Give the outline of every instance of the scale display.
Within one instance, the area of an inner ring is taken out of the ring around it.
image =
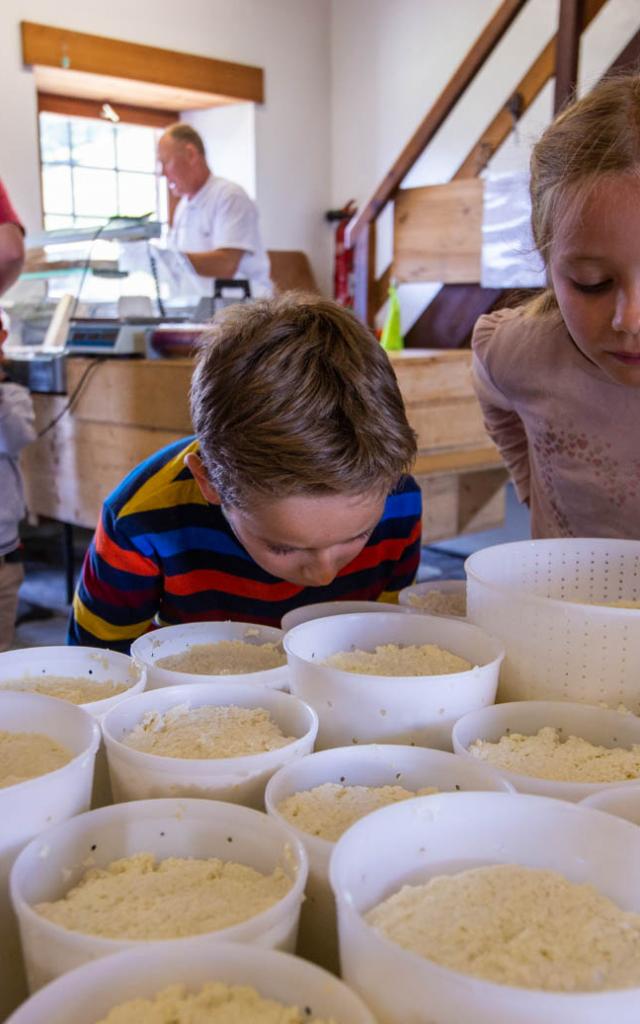
[[[66,346],[67,350],[96,351],[112,350],[117,342],[119,333],[122,325],[119,321],[76,321],[69,324]]]
[[[83,320],[77,319],[69,324],[65,347],[66,353],[85,354],[107,354],[130,355],[143,354],[145,350],[144,330],[148,323],[140,324],[126,323],[120,320]]]

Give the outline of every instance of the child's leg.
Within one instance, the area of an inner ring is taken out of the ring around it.
[[[19,588],[24,578],[24,566],[20,563],[13,563],[1,562],[0,567],[0,652],[8,650],[13,640],[18,599]]]

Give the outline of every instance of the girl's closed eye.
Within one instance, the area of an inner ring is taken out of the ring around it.
[[[584,294],[596,294],[604,292],[608,290],[612,283],[612,279],[606,279],[602,281],[594,283],[582,283],[571,279],[571,284],[574,289]]]

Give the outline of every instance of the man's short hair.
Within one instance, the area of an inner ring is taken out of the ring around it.
[[[276,498],[305,494],[362,494],[373,490],[390,491],[410,468],[416,455],[416,437],[407,420],[403,402],[389,359],[370,330],[349,311],[329,299],[288,294],[279,297],[238,304],[217,315],[201,349],[191,388],[191,411],[204,466],[224,505],[246,507],[257,494]]]
[[[190,144],[194,146],[201,156],[206,157],[205,148],[203,140],[197,131],[189,124],[182,122],[176,122],[167,128],[163,134],[173,139],[178,142]]]

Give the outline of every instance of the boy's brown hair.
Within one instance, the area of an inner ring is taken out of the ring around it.
[[[191,387],[191,414],[200,444],[200,456],[210,480],[224,504],[242,508],[256,495],[275,497],[316,494],[359,494],[379,489],[382,493],[393,488],[402,474],[410,469],[416,454],[416,437],[409,425],[397,383],[389,360],[372,333],[350,312],[331,300],[291,294],[234,305],[215,318],[200,354]]]

